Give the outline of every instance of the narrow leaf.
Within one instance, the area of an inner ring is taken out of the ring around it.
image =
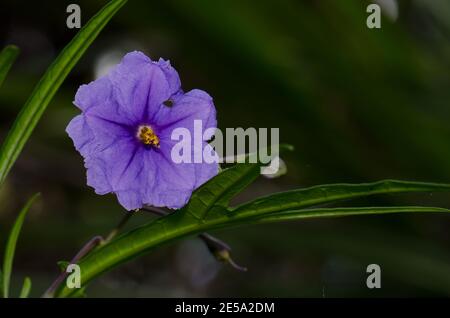
[[[0,86],[1,86],[7,75],[10,69],[17,57],[19,53],[19,48],[13,45],[7,45],[0,53]]]
[[[227,211],[225,207],[230,199],[239,191],[243,189],[255,179],[259,174],[261,164],[238,164],[234,166],[221,171],[217,176],[207,182],[194,192],[188,204],[181,210],[168,216],[170,218],[162,218],[152,223],[145,227],[141,227],[129,238],[124,238],[124,244],[130,244],[126,242],[134,241],[133,245],[123,245],[119,243],[112,244],[110,243],[98,248],[103,251],[103,256],[99,255],[97,266],[84,268],[81,269],[83,273],[83,283],[87,283],[93,278],[98,275],[97,269],[104,268],[104,270],[108,269],[129,258],[135,257],[147,249],[157,245],[163,239],[165,239],[164,234],[169,235],[181,236],[191,226],[204,222],[202,220],[213,214],[211,210],[219,207],[221,212],[215,213],[218,215],[224,215]],[[62,289],[56,292],[56,296],[62,296],[73,295],[73,291],[62,285]],[[96,255],[96,251],[87,255],[85,259],[89,259],[92,254]],[[111,242],[113,242],[125,237],[123,235]],[[171,234],[165,229],[170,228]],[[133,237],[139,235],[140,239]],[[121,257],[117,257],[120,253]]]
[[[3,273],[1,269],[0,270],[0,296],[3,297],[4,297],[3,292]]]
[[[66,77],[87,49],[107,23],[114,15],[126,2],[126,0],[112,0],[106,5],[86,24],[63,50],[48,69],[35,88],[33,92],[17,117],[4,142],[0,151],[0,185],[2,184],[12,166],[16,160],[48,105]]]
[[[206,217],[206,214],[214,205],[227,206],[229,200],[237,193],[241,191],[258,177],[260,166],[256,164],[239,164],[224,170],[214,178],[208,181],[206,185],[198,189],[192,196],[188,204],[181,210],[192,215],[198,219],[202,219]]]
[[[23,284],[19,297],[20,298],[28,298],[29,294],[31,290],[32,284],[31,279],[28,277],[26,277]]]
[[[183,209],[183,211],[190,214],[199,219],[203,219],[207,216],[207,212],[214,206],[223,207],[227,207],[231,199],[243,190],[250,184],[260,175],[260,170],[262,165],[259,161],[258,163],[247,163],[237,164],[232,167],[223,170],[214,178],[210,180],[204,185],[194,192],[189,202]],[[293,150],[292,145],[282,144],[278,146],[280,152],[289,151]],[[250,157],[258,162],[257,153],[247,155],[247,162]]]
[[[275,195],[273,205],[263,199],[259,210],[253,203],[241,206],[252,209],[239,209],[230,210],[227,206],[222,204],[221,199],[228,199],[233,192],[232,187],[238,184],[246,184],[243,180],[252,179],[255,167],[243,164],[227,169],[197,190],[193,196],[197,202],[195,206],[191,203],[181,210],[137,228],[120,236],[89,254],[78,263],[83,274],[83,284],[87,283],[99,275],[122,263],[139,256],[163,244],[188,236],[217,229],[241,225],[281,221],[292,219],[371,214],[410,212],[450,212],[446,209],[413,207],[363,208],[347,208],[340,210],[333,209],[323,210],[302,210],[294,207],[330,202],[340,199],[383,193],[450,190],[450,186],[443,184],[421,183],[415,183],[396,181],[384,181],[371,184],[352,185],[346,184],[320,186],[308,189],[303,189]],[[55,293],[59,297],[72,296],[74,291],[69,289],[64,285]],[[304,191],[297,198],[292,197],[298,191]],[[198,208],[201,212],[197,214],[194,208]],[[278,204],[282,206],[277,209]]]
[[[384,180],[372,183],[356,184],[338,184],[322,185],[273,194],[244,204],[233,209],[233,213],[238,214],[244,214],[248,215],[277,212],[303,208],[321,204],[327,204],[339,201],[380,194],[414,192],[427,192],[450,191],[450,184],[445,184],[388,180]]]
[[[61,272],[65,272],[70,263],[71,262],[65,261],[58,261],[57,264]]]
[[[86,291],[86,287],[81,287],[83,288],[76,288],[76,289],[72,296],[74,298],[86,298],[87,296]]]
[[[387,214],[398,213],[449,213],[450,209],[431,207],[403,206],[398,207],[358,207],[336,208],[322,208],[310,209],[296,210],[276,213],[264,214],[248,219],[248,223],[268,223],[293,220],[309,218],[338,217],[362,215]]]
[[[27,201],[26,205],[22,209],[19,214],[12,228],[7,241],[3,263],[3,296],[8,299],[9,293],[9,289],[10,281],[15,250],[18,238],[24,221],[27,213],[34,202],[40,194],[37,193]]]

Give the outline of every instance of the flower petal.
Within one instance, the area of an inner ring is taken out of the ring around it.
[[[81,85],[77,91],[75,97],[74,104],[83,111],[87,111],[89,109],[110,100],[112,91],[112,87],[110,82],[107,77],[102,77],[98,79],[87,84]]]
[[[76,94],[74,104],[83,111],[83,115],[91,115],[124,125],[130,125],[134,124],[134,118],[133,114],[119,104],[114,95],[114,89],[108,77],[102,77],[86,85],[81,85]]]
[[[94,140],[94,135],[85,120],[85,117],[82,115],[78,115],[72,119],[66,129],[66,131],[72,140],[77,151],[84,156],[88,156],[91,151]]]
[[[204,162],[200,163],[194,163],[196,180],[194,188],[196,189],[202,185],[207,181],[218,174],[219,170],[219,166],[218,161],[217,162],[209,163]],[[207,143],[204,143],[203,146],[204,152],[206,152],[215,153],[214,148]]]
[[[171,65],[169,60],[165,60],[161,58],[160,58],[157,63],[164,73],[169,84],[170,90],[171,95],[174,95],[180,93],[181,89],[181,82],[178,73]]]
[[[110,192],[116,192],[128,190],[138,190],[143,186],[139,182],[135,182],[138,177],[142,172],[142,157],[140,153],[143,149],[125,138],[117,140],[115,143],[112,143],[105,148],[100,150],[98,149],[89,156],[85,158],[85,165],[87,169],[88,185],[94,188],[98,194],[104,194]]]
[[[216,128],[217,124],[216,117],[216,111],[211,97],[204,91],[195,89],[177,98],[172,107],[163,107],[154,118],[154,122],[159,129],[161,139],[165,138],[170,139],[173,130],[181,127],[189,129],[193,137],[194,127],[194,120],[201,120],[203,130],[210,128]]]
[[[153,187],[149,187],[145,194],[145,203],[156,206],[166,206],[170,208],[179,208],[185,205],[189,198],[195,186],[195,167],[191,164],[175,164],[171,158],[171,151],[172,147],[166,144],[158,150],[148,154],[152,159],[157,168]]]
[[[115,193],[121,205],[130,210],[141,208],[144,204],[174,208],[180,208],[186,204],[194,190],[215,175],[218,171],[218,163],[186,163],[176,164],[171,157],[171,151],[176,142],[171,140],[171,132],[177,128],[185,128],[194,134],[194,120],[202,120],[202,129],[216,127],[216,113],[212,98],[206,93],[200,90],[193,90],[183,94],[178,74],[168,61],[161,59],[156,63],[140,52],[133,52],[126,55],[119,64],[108,75],[86,85],[82,85],[76,94],[74,103],[82,110],[82,115],[77,116],[71,121],[66,129],[76,148],[82,154],[87,170],[87,182],[98,194]],[[136,137],[137,128],[143,124],[151,125],[160,140],[158,148],[142,144]],[[192,143],[192,148],[201,146],[207,151],[214,151],[205,141]],[[172,99],[173,107],[167,107],[163,104],[168,99]]]
[[[112,192],[113,190],[110,184],[104,168],[105,165],[103,160],[99,158],[95,158],[89,157],[91,158],[85,159],[85,166],[87,170],[86,174],[87,176],[87,185],[94,188],[96,194],[103,195]]]
[[[170,98],[171,94],[170,86],[165,74],[159,65],[153,62],[141,52],[133,52],[126,55],[118,66],[114,68],[108,76],[114,88],[114,96],[117,102],[124,111],[131,116],[136,125],[151,119],[156,112],[158,112],[163,102]]]

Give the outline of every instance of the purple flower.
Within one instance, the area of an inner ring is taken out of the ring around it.
[[[85,166],[87,170],[87,184],[95,189],[96,194],[115,193],[121,205],[128,210],[138,209],[144,205],[163,206],[171,208],[179,208],[186,204],[195,189],[218,173],[218,163],[174,163],[171,158],[171,149],[178,142],[171,140],[171,132],[178,127],[186,128],[193,134],[194,120],[202,120],[203,129],[216,127],[216,112],[212,99],[206,92],[194,89],[184,94],[178,74],[169,62],[161,59],[157,62],[153,61],[141,52],[131,52],[107,75],[79,88],[75,97],[74,104],[83,112],[71,120],[66,130],[73,141],[76,148],[84,158]],[[203,140],[203,147],[211,147]]]

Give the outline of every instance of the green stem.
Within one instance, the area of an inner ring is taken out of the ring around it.
[[[112,230],[110,232],[107,236],[101,243],[102,245],[107,243],[111,241],[114,237],[116,237],[118,233],[122,230],[127,223],[129,219],[130,219],[134,212],[126,212],[125,216],[124,216],[116,227]]]

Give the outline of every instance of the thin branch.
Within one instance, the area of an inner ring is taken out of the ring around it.
[[[84,257],[95,248],[100,245],[106,244],[112,240],[123,228],[131,217],[134,212],[126,212],[125,216],[121,220],[115,228],[111,230],[106,239],[101,236],[96,236],[89,240],[70,261],[70,264],[75,264]],[[63,270],[60,273],[55,280],[43,295],[42,298],[48,298],[53,297],[55,291],[60,285],[67,277],[69,273]]]
[[[150,206],[146,206],[140,209],[143,211],[148,212],[149,212],[155,215],[160,216],[165,216],[169,214],[170,214],[170,212],[162,208]]]
[[[70,262],[70,264],[75,264],[82,258],[86,255],[93,249],[97,246],[104,240],[103,237],[99,236],[95,236],[85,244],[73,258]],[[42,297],[44,298],[48,298],[53,297],[53,295],[55,291],[59,286],[66,278],[68,275],[67,271],[62,270],[55,280],[47,290]]]
[[[123,228],[126,224],[133,214],[135,212],[126,212],[125,216],[124,216],[116,227],[112,230],[111,231],[103,242],[101,242],[102,245],[107,243],[111,241]]]

